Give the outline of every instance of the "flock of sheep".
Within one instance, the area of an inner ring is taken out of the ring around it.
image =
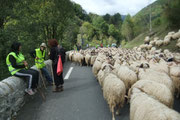
[[[130,103],[130,120],[180,120],[180,114],[174,110],[173,111],[174,96],[179,97],[180,91],[180,53],[173,53],[166,49],[166,50],[157,49],[153,47],[145,49],[140,46],[132,49],[112,48],[107,48],[91,49],[76,51],[70,51],[68,55],[70,60],[78,63],[82,65],[84,61],[88,66],[92,66],[92,71],[99,83],[102,88],[104,97],[107,102],[112,113],[112,120],[115,120],[115,114],[119,114],[119,109],[126,103],[124,102]],[[177,46],[180,44],[180,31],[176,33],[170,32],[165,38],[164,42],[172,39],[179,39]],[[156,40],[155,44],[158,43],[159,40]],[[151,40],[149,45],[153,45]],[[147,40],[147,37],[144,39]]]
[[[155,46],[160,47],[160,46],[164,46],[168,45],[171,41],[176,40],[177,40],[176,47],[179,48],[180,48],[180,29],[179,31],[175,33],[176,32],[169,32],[164,38],[164,40],[161,40],[157,37],[156,37],[152,40],[151,41],[149,36],[145,37],[144,44],[140,45],[139,48],[139,49],[143,49],[150,50],[153,48],[153,50]]]

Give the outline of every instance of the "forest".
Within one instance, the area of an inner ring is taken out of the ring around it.
[[[21,42],[22,46],[22,51],[31,67],[34,63],[34,60],[30,56],[29,52],[38,47],[43,42],[47,43],[48,40],[54,38],[58,40],[59,44],[63,46],[66,50],[66,51],[74,49],[75,45],[81,45],[82,49],[86,49],[87,43],[89,47],[94,47],[97,45],[103,44],[103,46],[108,46],[115,42],[118,46],[120,45],[124,45],[135,38],[140,34],[146,31],[149,31],[149,16],[151,13],[152,19],[152,27],[153,29],[161,27],[164,30],[168,29],[172,30],[176,30],[180,28],[180,0],[174,0],[173,1],[167,0],[158,0],[140,11],[136,15],[132,16],[130,14],[126,15],[121,15],[121,13],[116,13],[113,15],[108,14],[102,15],[98,15],[94,13],[87,13],[80,5],[68,0],[6,0],[0,0],[0,66],[0,80],[10,76],[6,63],[6,57],[10,50],[11,45],[13,41],[17,41]],[[46,58],[48,59],[48,55]]]

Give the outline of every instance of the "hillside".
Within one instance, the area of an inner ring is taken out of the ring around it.
[[[168,21],[165,21],[163,17],[164,6],[167,1],[168,0],[157,0],[157,1],[151,4],[152,10],[152,31],[153,35],[151,37],[152,40],[155,37],[159,37],[160,39],[164,39],[168,32],[173,31],[177,32],[179,28],[173,28],[168,27]],[[140,11],[134,16],[133,15],[133,20],[136,25],[134,29],[135,29],[135,38],[129,42],[124,46],[122,47],[127,48],[132,48],[136,46],[138,46],[144,43],[144,38],[150,34],[149,29],[149,17],[150,5],[144,8]],[[172,51],[178,51],[178,48],[174,47],[176,42],[177,41],[174,41],[169,44],[169,45],[161,47],[160,48],[164,49],[168,49]]]

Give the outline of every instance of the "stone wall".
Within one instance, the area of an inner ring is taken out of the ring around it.
[[[13,76],[12,76],[0,81],[0,120],[10,120],[12,116],[14,116],[15,115],[17,111],[19,111],[22,106],[23,106],[26,101],[25,102],[25,97],[29,96],[24,94],[26,93],[24,91],[27,86],[26,82],[25,81],[27,80],[24,80],[21,78]],[[48,61],[45,61],[46,66],[50,74],[51,74],[51,67],[50,67],[52,63],[51,60],[46,60]],[[42,83],[40,77],[39,80],[39,84],[41,84]],[[30,68],[32,68],[37,70],[38,69],[34,66]]]

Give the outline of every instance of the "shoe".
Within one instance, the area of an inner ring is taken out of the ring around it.
[[[37,89],[36,88],[32,90],[34,91],[32,92],[37,93]]]
[[[53,89],[53,92],[59,92],[63,91],[62,88],[57,87]]]
[[[53,82],[49,82],[48,80],[48,85],[52,86],[53,84]]]
[[[32,89],[25,89],[25,92],[29,94],[30,95],[34,95],[35,94]]]

